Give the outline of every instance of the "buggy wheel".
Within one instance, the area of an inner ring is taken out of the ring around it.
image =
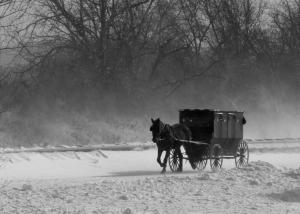
[[[216,168],[220,168],[222,167],[223,159],[223,151],[220,145],[219,144],[215,144],[211,149],[210,156],[210,165],[212,169]]]
[[[205,146],[205,149],[204,149],[202,154],[201,155],[200,159],[194,162],[195,165],[197,170],[200,170],[198,171],[205,169],[205,168],[207,164],[207,162],[209,158],[209,147],[207,146]]]
[[[241,140],[238,145],[237,148],[235,158],[235,163],[237,168],[240,168],[246,166],[248,164],[249,156],[249,151],[248,146],[246,141],[242,140]]]
[[[170,155],[168,160],[169,162],[169,166],[172,172],[175,172],[179,170],[180,166],[180,161],[178,153],[176,153],[175,149],[171,149],[170,151]]]

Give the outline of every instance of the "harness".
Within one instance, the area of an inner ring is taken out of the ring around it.
[[[174,136],[174,132],[172,128],[169,124],[166,124],[162,123],[163,127],[162,128],[162,132],[161,130],[160,137],[162,139],[158,139],[162,141],[163,140],[168,140],[168,138],[170,138],[174,140],[178,139]]]

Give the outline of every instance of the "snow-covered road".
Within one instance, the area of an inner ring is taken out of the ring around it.
[[[159,174],[161,169],[156,162],[156,149],[149,149],[151,150],[133,151],[103,151],[107,158],[95,151],[91,152],[74,152],[52,153],[29,153],[3,154],[1,157],[2,161],[0,163],[0,178],[11,179],[32,179],[36,178],[41,179],[90,177],[99,176],[121,176],[144,175],[150,175]],[[300,153],[258,153],[252,152],[250,155],[250,161],[259,161],[259,160],[268,162],[279,168],[293,168],[295,169],[300,167]],[[234,159],[230,159],[224,161],[222,166],[226,169],[235,168]],[[184,172],[193,172],[188,162],[184,161]],[[210,171],[209,163],[205,170]]]
[[[300,152],[294,151],[277,149],[272,145],[271,152],[257,152],[269,150],[270,145],[262,145],[263,150],[257,147],[250,154],[250,165],[242,169],[235,169],[234,160],[224,160],[224,170],[212,171],[208,166],[203,172],[193,171],[188,163],[184,163],[184,173],[173,174],[169,172],[163,176],[159,173],[161,169],[156,162],[156,149],[125,151],[103,151],[104,155],[100,152],[95,151],[85,152],[31,152],[3,153],[0,157],[0,213],[73,213],[94,214],[107,213],[130,214],[134,213],[153,214],[177,213],[181,214],[192,213],[269,213],[300,214]]]
[[[300,170],[283,171],[266,162],[257,161],[242,169],[230,169],[192,173],[169,174],[163,175],[148,175],[156,171],[151,171],[152,167],[147,168],[135,167],[125,173],[125,167],[115,174],[119,176],[53,179],[37,179],[15,180],[0,179],[0,213],[46,213],[95,214],[105,213],[114,214],[186,214],[198,213],[202,214],[219,213],[238,214],[245,213],[276,214],[280,213],[299,214],[300,206]],[[132,167],[130,161],[122,164]],[[137,176],[121,176],[119,175],[139,175]],[[86,174],[89,170],[80,172]],[[68,169],[63,167],[68,174]]]

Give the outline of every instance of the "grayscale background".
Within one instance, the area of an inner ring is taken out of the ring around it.
[[[299,213],[300,207],[300,92],[300,0],[85,0],[0,0],[0,213],[234,213]],[[157,150],[149,130],[152,118],[159,118],[169,124],[179,123],[179,109],[211,109],[243,111],[247,122],[244,126],[244,138],[248,143],[250,154],[249,165],[242,169],[236,169],[233,160],[224,160],[223,169],[212,170],[208,167],[202,171],[195,171],[184,161],[183,173],[171,173],[169,167],[165,175],[160,174],[161,169],[156,160]]]

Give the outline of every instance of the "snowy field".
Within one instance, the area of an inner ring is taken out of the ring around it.
[[[169,172],[164,175],[159,174],[160,169],[156,161],[156,149],[141,150],[137,147],[134,151],[111,151],[107,150],[100,152],[96,151],[84,152],[53,152],[49,153],[23,152],[2,154],[0,160],[0,213],[123,213],[127,214],[134,213],[300,213],[300,154],[297,149],[293,152],[283,149],[285,143],[293,148],[300,148],[299,144],[294,142],[293,146],[286,142],[271,143],[261,142],[251,142],[249,146],[252,151],[250,155],[250,165],[242,169],[235,169],[234,160],[224,160],[224,168],[213,172],[208,166],[203,172],[193,171],[188,163],[184,163],[184,173],[173,174]]]

